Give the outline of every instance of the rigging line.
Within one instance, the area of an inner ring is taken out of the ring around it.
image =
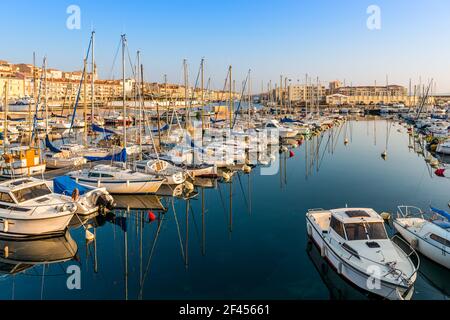
[[[198,230],[198,227],[196,222],[195,217],[193,210],[192,205],[188,206],[190,207],[190,211],[192,218],[194,226],[195,231],[197,236],[198,243],[199,243],[201,249],[201,239],[200,234]]]
[[[109,79],[114,79],[115,77],[113,75],[114,70],[117,58],[120,48],[122,39],[120,39],[117,47],[116,52],[114,56],[113,62],[110,70]]]
[[[222,205],[222,206],[224,213],[224,217],[226,221],[228,220],[227,216],[227,212],[225,206],[225,204],[223,198],[222,192],[220,187],[220,183],[218,184],[217,184],[219,192],[218,194],[220,198]]]
[[[241,189],[244,200],[246,204],[248,210],[250,211],[250,207],[247,200],[243,187],[240,175],[240,173],[237,174]]]
[[[243,86],[241,92],[239,103],[234,113],[234,117],[233,121],[232,128],[233,129],[237,119],[238,111],[240,110],[241,104],[244,94],[246,90],[246,88],[250,73],[250,69],[248,73]]]
[[[173,211],[176,224],[178,236],[179,238],[180,246],[183,259],[183,261],[185,256],[183,242],[181,238],[181,234],[179,224],[177,217],[175,208],[174,203],[174,198],[172,198],[172,209]]]
[[[163,223],[164,219],[161,219],[152,245],[149,257],[146,268],[140,288],[139,297],[142,298],[143,291],[143,287],[149,270],[150,265],[156,245],[158,239],[160,234],[161,227]]]

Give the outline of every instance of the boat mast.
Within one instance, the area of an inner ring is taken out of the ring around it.
[[[201,63],[201,116],[202,134],[202,139],[203,141],[204,127],[204,105],[204,58],[202,58]]]
[[[33,99],[36,104],[36,75],[35,56],[35,52],[33,52]],[[29,132],[30,138],[29,143],[31,147],[32,144],[32,128],[31,109],[31,100],[30,98],[28,112],[29,128]]]
[[[121,34],[122,42],[122,79],[123,85],[122,83],[123,97],[123,147],[126,148],[127,142],[127,136],[126,127],[127,121],[126,116],[127,118],[126,111],[126,93],[125,88],[126,90],[125,77],[125,52],[126,40],[126,36],[124,33],[122,36]]]
[[[91,40],[92,49],[91,54],[92,61],[91,72],[91,124],[95,123],[94,122],[94,117],[95,97],[95,81],[94,76],[96,72],[94,51],[95,41],[95,31],[92,31]]]
[[[188,92],[187,67],[187,61],[185,58],[183,61],[184,83],[185,91],[185,114],[186,112],[185,119],[185,124],[186,130],[188,126],[188,122],[190,115],[189,116],[188,102]]]
[[[252,101],[251,96],[251,70],[249,70],[248,77],[248,122],[248,128],[250,124],[251,112],[251,99]]]
[[[233,114],[234,105],[233,107],[232,87],[232,67],[230,64],[229,69],[229,79],[230,77],[229,86],[229,101],[230,105],[229,110],[230,130],[232,128]]]
[[[138,120],[139,118],[138,133],[139,149],[142,150],[142,116],[143,94],[143,70],[142,66],[140,62],[140,52],[138,49],[137,54],[137,68],[135,68],[136,72],[136,84],[135,88],[138,95],[139,101],[139,115]],[[142,160],[142,152],[140,152],[139,155],[140,160]]]
[[[48,112],[48,94],[47,75],[47,59],[45,56],[44,61],[44,76],[45,94],[44,100],[45,102],[45,107],[46,125],[46,133],[48,136],[49,131],[49,127]]]
[[[85,57],[84,61],[83,78],[83,95],[84,115],[84,143],[86,147],[87,145],[88,136],[87,127],[87,81],[86,83],[87,77],[86,79],[87,71],[87,60]],[[77,116],[74,113],[73,117]]]
[[[4,131],[3,137],[4,135],[3,139],[4,153],[6,153],[7,135],[7,128],[8,122],[7,124],[8,108],[8,92],[9,82],[7,79],[4,84],[4,128],[3,133]]]

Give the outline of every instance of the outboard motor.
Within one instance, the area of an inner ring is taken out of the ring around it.
[[[98,209],[105,209],[112,210],[115,206],[115,202],[112,196],[108,194],[100,194],[97,199],[96,201],[96,205],[100,208]]]

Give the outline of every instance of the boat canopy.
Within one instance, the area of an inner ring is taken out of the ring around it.
[[[53,188],[54,193],[65,195],[71,195],[75,189],[78,189],[80,195],[82,195],[92,190],[88,188],[77,183],[68,176],[61,176],[53,179],[53,183],[54,187]]]
[[[92,130],[96,132],[106,133],[111,134],[116,134],[116,132],[112,130],[99,126],[95,124],[92,124]]]
[[[84,158],[85,158],[89,161],[95,162],[96,161],[107,161],[122,162],[126,162],[127,160],[127,153],[126,148],[123,148],[121,152],[115,154],[109,155],[105,157],[98,157],[84,156]]]
[[[46,135],[45,140],[45,144],[48,149],[52,152],[56,153],[60,153],[61,151],[60,149],[53,145],[51,141],[49,139],[48,135]]]
[[[442,210],[432,207],[430,207],[432,211],[436,213],[450,221],[450,213],[446,212],[447,211]]]

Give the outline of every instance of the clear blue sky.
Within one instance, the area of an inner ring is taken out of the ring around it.
[[[438,91],[450,93],[450,1],[446,0],[328,0],[165,0],[89,1],[79,0],[65,1],[45,0],[33,1],[17,0],[3,4],[0,24],[2,39],[0,58],[14,62],[32,62],[32,52],[36,51],[38,59],[47,54],[50,67],[65,69],[80,69],[92,27],[97,31],[96,56],[101,77],[109,76],[121,33],[126,33],[133,58],[137,49],[141,50],[146,71],[146,80],[162,81],[163,74],[167,74],[170,82],[182,82],[182,59],[187,58],[190,65],[191,82],[194,82],[200,59],[205,56],[208,76],[212,78],[214,87],[222,87],[228,66],[232,63],[238,84],[244,78],[248,68],[252,69],[254,91],[260,91],[262,81],[279,81],[280,73],[294,80],[304,79],[305,73],[319,77],[323,82],[337,79],[354,84],[384,83],[388,73],[390,82],[407,85],[410,77],[415,82],[432,78],[436,79]],[[381,8],[381,30],[371,31],[366,28],[367,6],[375,4]],[[75,4],[81,8],[81,30],[66,29],[67,6]]]

